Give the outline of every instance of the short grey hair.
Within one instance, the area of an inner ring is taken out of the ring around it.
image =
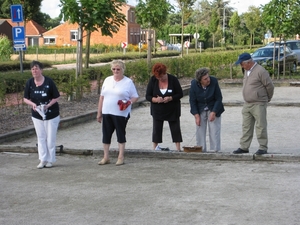
[[[195,75],[195,79],[200,83],[203,76],[205,76],[209,74],[209,69],[207,68],[200,68],[196,70]]]
[[[125,63],[123,61],[119,60],[113,60],[111,63],[111,69],[116,65],[120,67],[122,70],[124,72],[126,68],[125,65]]]

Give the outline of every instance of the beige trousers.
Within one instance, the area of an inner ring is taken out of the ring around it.
[[[242,110],[243,123],[242,124],[242,132],[243,132],[242,136],[240,140],[240,148],[244,150],[249,150],[249,148],[251,144],[253,138],[254,128],[255,126],[255,130],[260,150],[267,150],[268,148],[267,122],[267,103],[263,104],[253,104],[245,103]]]

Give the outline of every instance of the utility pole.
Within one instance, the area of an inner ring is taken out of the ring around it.
[[[226,19],[225,12],[225,8],[226,8],[224,4],[223,11],[223,42],[225,45],[225,25]]]

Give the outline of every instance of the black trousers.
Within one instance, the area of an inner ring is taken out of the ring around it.
[[[152,142],[157,143],[162,143],[163,126],[164,122],[163,120],[157,120],[153,118],[153,127],[152,138]],[[175,142],[182,142],[182,136],[180,126],[180,120],[179,118],[175,121],[168,121],[170,130],[171,131],[172,141]]]
[[[103,114],[102,121],[102,131],[103,135],[102,142],[105,144],[111,144],[111,140],[113,132],[116,130],[117,140],[118,143],[125,143],[126,141],[126,129],[127,123],[130,117],[130,113],[127,118],[125,117],[112,115],[110,114]]]

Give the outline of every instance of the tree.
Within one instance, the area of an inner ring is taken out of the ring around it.
[[[298,19],[300,11],[300,0],[272,0],[271,2],[262,7],[263,12],[262,17],[263,22],[266,24],[267,28],[271,30],[275,37],[279,35],[279,42],[283,36],[284,40],[286,37],[293,36],[299,32],[300,26],[299,19]],[[273,59],[273,70],[275,67],[275,62]],[[278,74],[279,72],[279,62],[278,64]],[[279,55],[279,50],[278,53]],[[273,77],[274,79],[274,74]]]
[[[245,22],[246,26],[250,32],[251,35],[250,40],[250,50],[252,47],[253,42],[254,38],[254,33],[257,28],[258,28],[261,23],[261,13],[260,9],[254,6],[249,6],[248,11],[248,12],[244,14],[245,16]]]
[[[192,11],[192,7],[194,4],[196,0],[177,0],[178,5],[181,13],[181,25],[182,29],[181,36],[181,56],[183,56],[183,48],[184,48],[183,44],[184,38],[183,40],[184,24],[185,20],[191,15]]]
[[[37,23],[46,29],[49,30],[59,25],[60,23],[60,19],[61,18],[57,17],[53,19],[48,15],[48,14],[40,12],[37,12],[33,20],[37,22],[39,22]]]
[[[203,0],[199,2],[199,12],[197,16],[198,18],[199,24],[205,26],[209,26],[209,25],[211,18],[212,7],[211,3],[206,0]]]
[[[274,35],[285,37],[293,36],[299,32],[300,28],[299,16],[300,12],[300,0],[273,0],[267,4],[262,7],[263,12],[262,15],[262,20],[266,27],[272,31]]]
[[[1,7],[1,14],[0,14],[2,18],[10,18],[10,6],[12,5],[21,4],[23,9],[23,14],[25,22],[26,21],[30,20],[34,20],[35,16],[36,13],[40,11],[41,4],[42,0],[3,0],[5,1],[0,1]]]
[[[213,47],[214,49],[215,35],[216,31],[217,33],[220,18],[217,13],[217,11],[218,10],[214,9],[213,8],[211,17],[210,22],[208,28],[211,33],[212,33],[213,37]]]
[[[78,43],[80,47],[79,52],[78,74],[82,74],[82,34],[84,30],[89,33],[100,30],[102,35],[107,36],[113,37],[113,33],[117,33],[121,25],[123,25],[126,20],[126,16],[120,12],[123,5],[127,1],[123,0],[113,0],[115,1],[107,0],[98,1],[82,0],[60,0],[60,4],[61,10],[60,18],[64,18],[64,21],[69,21],[72,23],[79,23],[79,36]],[[87,37],[86,56],[86,67],[88,67],[89,55],[90,55],[89,51],[90,45]]]
[[[144,1],[140,0],[138,4],[135,9],[136,11],[137,22],[144,28],[148,28],[148,51],[147,58],[148,66],[150,66],[151,58],[151,30],[152,28],[157,30],[161,28],[167,21],[166,19],[168,15],[173,8],[167,0],[146,0]],[[154,44],[155,42],[155,37],[154,39]]]
[[[234,38],[236,35],[240,27],[241,23],[240,18],[237,12],[234,12],[232,17],[230,18],[229,23],[230,29],[232,33],[233,37],[233,44],[235,44],[235,42]]]

